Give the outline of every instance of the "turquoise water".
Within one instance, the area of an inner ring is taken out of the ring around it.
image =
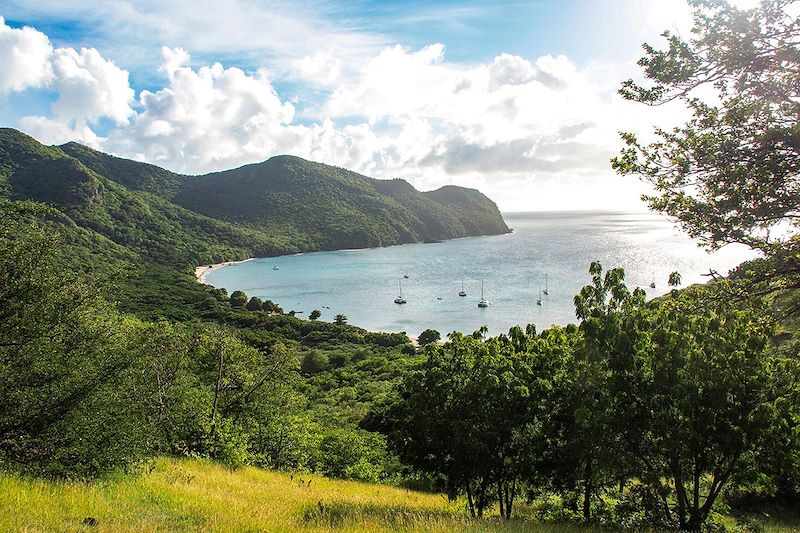
[[[413,244],[376,249],[324,252],[260,259],[215,269],[208,273],[204,282],[276,302],[286,310],[298,310],[303,317],[315,309],[322,311],[322,320],[331,320],[336,313],[346,314],[350,323],[369,329],[417,335],[430,326],[443,334],[455,330],[469,333],[486,324],[491,334],[504,332],[514,325],[536,324],[539,331],[548,325],[575,322],[573,297],[589,280],[588,263],[599,259],[605,267],[624,267],[629,287],[643,286],[650,297],[666,293],[668,273],[679,271],[685,284],[708,280],[702,275],[712,268],[723,273],[752,255],[743,248],[728,247],[709,255],[661,216],[647,213],[590,212],[504,214],[513,234],[459,239],[433,244]],[[489,308],[477,308],[482,280]],[[407,305],[394,304],[400,279]],[[540,285],[544,290],[546,274],[549,296],[542,295],[542,306],[536,305]],[[458,297],[463,275],[467,297]],[[656,289],[648,288],[654,278]]]

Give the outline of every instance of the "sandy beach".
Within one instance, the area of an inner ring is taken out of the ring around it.
[[[244,263],[250,261],[255,258],[248,258],[248,259],[236,261],[231,261],[213,264],[197,266],[195,270],[195,277],[199,283],[205,283],[205,276],[213,269],[220,268],[226,266]]]

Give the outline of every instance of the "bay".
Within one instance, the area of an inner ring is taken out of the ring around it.
[[[707,281],[709,269],[723,273],[755,255],[742,246],[729,246],[710,255],[661,216],[653,213],[595,212],[504,213],[512,234],[456,239],[440,243],[412,244],[373,249],[320,252],[259,259],[213,269],[205,276],[206,283],[232,291],[241,289],[248,295],[268,299],[305,317],[314,309],[322,311],[322,319],[331,321],[336,314],[346,314],[349,323],[374,331],[403,332],[415,336],[428,327],[445,334],[455,330],[469,334],[485,324],[493,336],[506,331],[512,326],[534,323],[540,331],[551,324],[575,323],[573,296],[590,281],[588,270],[590,262],[599,259],[605,268],[623,267],[629,287],[644,287],[649,298],[668,292],[667,278],[673,270],[681,273],[684,285]],[[478,309],[482,281],[489,307]],[[394,304],[400,285],[408,304]],[[542,295],[542,306],[535,304],[546,283],[549,295]],[[467,297],[457,296],[463,279]],[[655,280],[655,290],[648,287]]]

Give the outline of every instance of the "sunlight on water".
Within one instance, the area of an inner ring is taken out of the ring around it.
[[[705,281],[710,268],[723,273],[754,255],[743,247],[728,247],[709,255],[662,217],[648,213],[586,212],[554,213],[520,213],[503,215],[514,232],[507,235],[458,239],[436,244],[414,244],[377,249],[315,253],[259,259],[210,271],[205,283],[272,300],[287,310],[297,310],[303,316],[318,308],[324,320],[331,320],[335,314],[344,313],[352,324],[373,330],[418,334],[429,326],[445,334],[453,330],[471,332],[486,324],[493,335],[504,332],[514,325],[536,324],[538,331],[551,324],[575,323],[573,297],[589,280],[588,263],[599,259],[605,268],[624,267],[629,287],[642,286],[651,298],[668,291],[667,276],[675,270],[681,273],[685,285]],[[482,280],[489,308],[477,308]],[[407,305],[394,304],[400,279]],[[539,287],[544,290],[546,275],[549,292],[538,307]],[[463,275],[467,297],[458,297]],[[655,279],[656,289],[648,288]]]

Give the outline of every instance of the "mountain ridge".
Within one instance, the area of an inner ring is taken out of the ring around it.
[[[152,208],[145,217],[164,210],[177,210],[183,218],[205,217],[212,220],[211,225],[229,223],[242,229],[299,236],[298,246],[290,247],[285,252],[372,247],[461,237],[504,233],[509,231],[496,205],[478,190],[449,185],[430,191],[420,192],[404,179],[379,180],[342,168],[306,160],[293,155],[277,155],[263,161],[228,170],[192,176],[175,173],[152,164],[116,157],[74,142],[48,147],[19,131],[6,128],[0,130],[0,195],[10,199],[27,199],[49,203],[78,215],[79,211],[108,204],[103,196],[124,197],[127,202],[142,203]],[[282,250],[261,250],[262,255],[279,255]],[[121,213],[115,213],[111,219],[127,218]]]

